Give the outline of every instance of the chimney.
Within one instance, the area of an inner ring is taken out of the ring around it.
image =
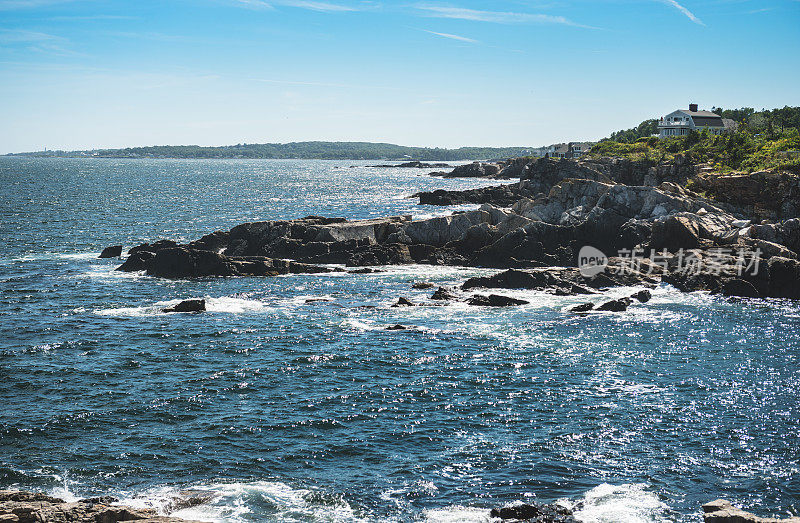
[[[698,104],[690,104],[689,107],[690,112],[697,112],[698,110]]]

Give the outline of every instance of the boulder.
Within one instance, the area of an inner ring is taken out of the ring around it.
[[[652,293],[646,289],[642,289],[644,290],[639,291],[631,296],[631,299],[636,299],[641,303],[645,303],[650,301],[652,297]]]
[[[760,298],[760,293],[753,284],[740,278],[731,278],[726,280],[722,284],[721,291],[722,295],[731,296],[753,298]]]
[[[116,258],[121,256],[122,252],[122,245],[117,245],[115,246],[111,246],[104,248],[99,257],[100,258]]]
[[[205,299],[188,299],[190,300],[185,300],[171,307],[166,308],[161,312],[169,313],[176,312],[180,313],[195,312],[202,312],[206,311],[206,303]]]
[[[783,519],[777,518],[762,518],[733,506],[728,500],[719,499],[703,505],[703,515],[705,523],[800,523],[800,517],[791,517]]]
[[[429,289],[435,286],[433,284],[429,282],[414,282],[412,286],[413,290],[414,289],[420,290]]]
[[[451,291],[450,289],[443,287],[439,287],[433,294],[431,297],[431,300],[438,300],[447,301],[454,300],[456,297]]]
[[[516,306],[529,304],[530,302],[505,296],[492,294],[487,296],[476,294],[467,301],[468,305],[478,306],[501,307]]]
[[[396,303],[391,306],[394,307],[406,307],[415,306],[415,304],[411,302],[411,301],[404,297],[400,297]]]
[[[621,298],[623,299],[613,300],[602,304],[595,309],[596,311],[611,312],[621,312],[626,311],[628,307],[632,301],[630,298]]]
[[[568,310],[571,312],[581,313],[590,311],[594,309],[594,305],[595,304],[588,302],[573,307]]]

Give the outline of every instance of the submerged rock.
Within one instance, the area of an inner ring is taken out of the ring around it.
[[[104,248],[98,258],[116,258],[121,256],[122,252],[122,245],[117,245],[115,246],[111,246]]]
[[[785,519],[775,518],[763,518],[747,512],[735,507],[727,500],[719,499],[703,505],[704,519],[704,523],[800,523],[800,517],[790,517]]]
[[[206,311],[206,303],[205,299],[190,299],[182,301],[174,306],[163,309],[162,312],[168,313],[175,312],[179,312],[183,313],[190,312],[202,312]]]
[[[505,296],[492,294],[487,296],[485,295],[480,295],[476,294],[467,301],[468,305],[479,306],[502,307],[525,305],[530,303],[530,302]]]
[[[428,289],[434,287],[434,284],[429,282],[415,282],[411,285],[413,289],[421,290]]]
[[[403,330],[407,330],[409,328],[400,324],[396,324],[396,325],[386,327],[386,330],[393,331]]]

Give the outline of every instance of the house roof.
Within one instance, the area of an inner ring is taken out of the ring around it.
[[[683,110],[679,110],[675,112],[680,112],[693,117],[704,117],[721,119],[721,117],[715,113],[708,111],[695,111]]]
[[[700,127],[724,127],[724,123],[722,118],[715,114],[714,117],[700,116],[693,116],[692,118],[695,126]]]

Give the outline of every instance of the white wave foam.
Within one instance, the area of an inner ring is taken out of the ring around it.
[[[271,309],[265,303],[260,301],[233,297],[226,297],[212,298],[206,297],[206,312],[212,312],[238,314],[252,312],[259,312]],[[174,300],[156,302],[152,305],[137,307],[127,307],[95,310],[94,313],[102,316],[112,316],[135,317],[152,316],[162,314],[178,314],[176,313],[164,313],[163,309],[176,305],[184,300],[176,299]]]
[[[171,510],[181,499],[186,497],[181,489],[170,487],[152,489],[138,495],[120,500],[120,504],[141,508],[154,509],[160,514],[186,519],[211,522],[237,523],[256,520],[271,519],[282,521],[322,521],[336,523],[365,521],[357,517],[350,505],[339,497],[326,495],[325,493],[308,489],[295,489],[281,482],[260,481],[249,483],[221,483],[196,485],[190,489],[193,494],[209,495],[208,501],[191,507]],[[270,513],[264,514],[265,506]]]
[[[99,252],[81,252],[79,253],[45,253],[29,254],[12,258],[0,258],[0,260],[14,263],[18,262],[43,261],[65,259],[79,260],[90,259],[98,259],[101,253]]]
[[[603,483],[587,492],[574,515],[577,520],[586,523],[660,523],[669,521],[667,516],[668,506],[660,500],[657,494],[648,490],[646,483],[614,485]]]
[[[491,521],[490,515],[490,511],[486,509],[458,506],[454,506],[441,509],[430,509],[423,512],[424,521],[432,523],[457,523],[462,522],[471,523],[487,523]]]

